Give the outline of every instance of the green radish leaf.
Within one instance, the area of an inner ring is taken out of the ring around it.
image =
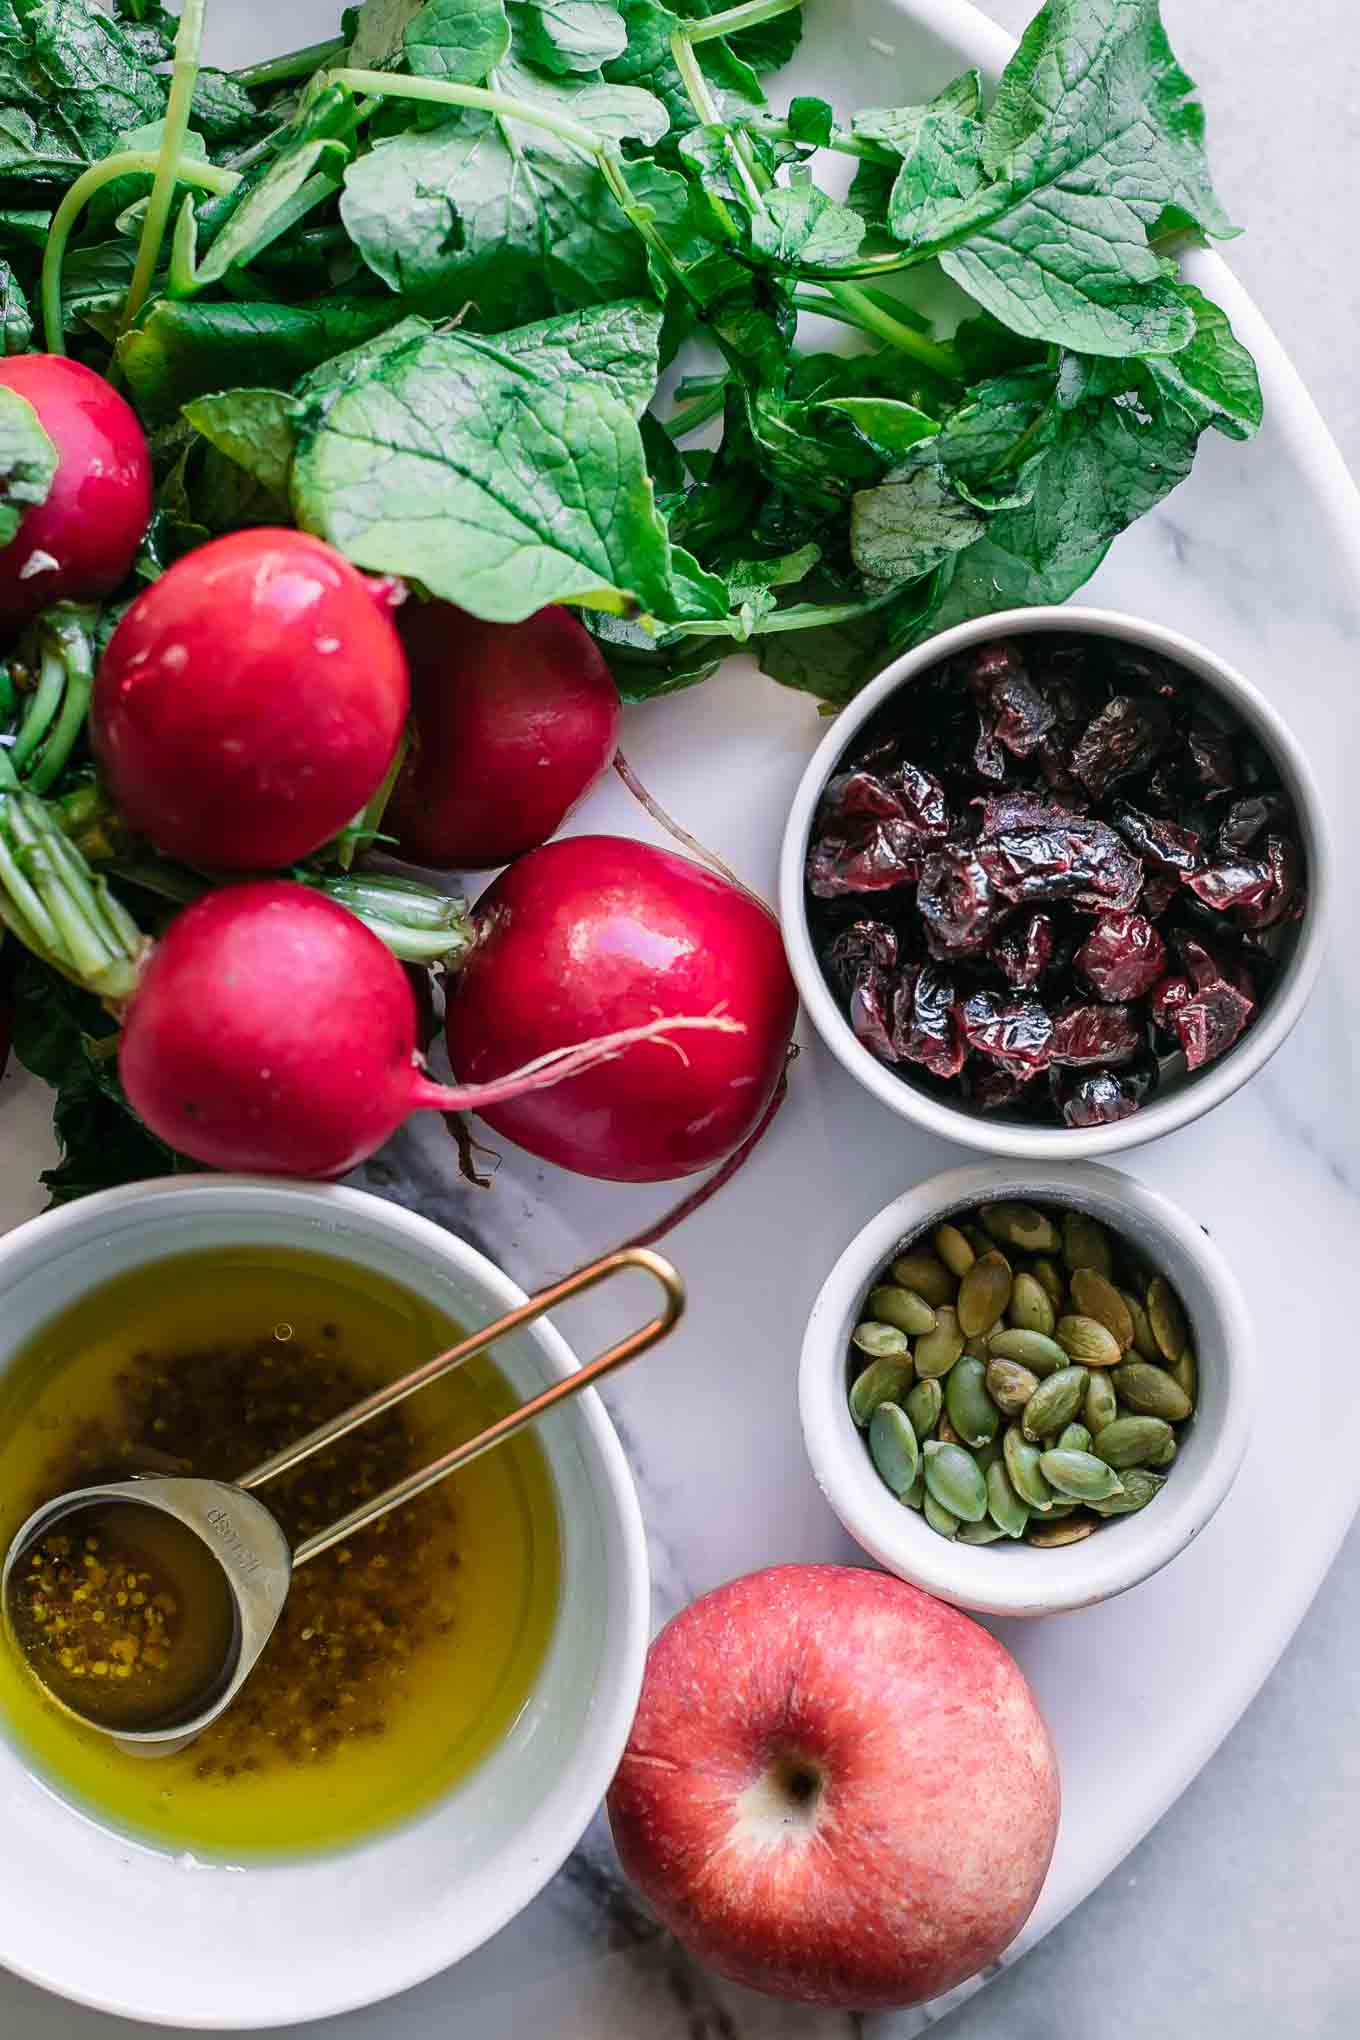
[[[143,59],[127,30],[86,0],[44,0],[27,11],[25,22],[38,72],[59,102],[63,114],[92,157],[111,152],[119,134],[158,119],[164,111],[168,88]]]
[[[750,236],[752,249],[765,260],[780,268],[798,264],[810,268],[839,266],[854,257],[864,236],[864,223],[856,212],[834,202],[814,185],[808,172],[798,169],[787,184],[770,191],[763,209],[752,214]]]
[[[787,121],[792,140],[814,148],[828,146],[834,126],[834,114],[831,105],[821,98],[810,96],[798,96],[791,100],[788,110]]]
[[[169,419],[192,397],[232,387],[244,363],[265,383],[284,388],[339,351],[356,346],[393,325],[401,313],[394,300],[337,297],[309,305],[294,306],[264,302],[155,302],[140,324],[119,342],[116,359],[141,412],[154,421]]]
[[[895,461],[917,444],[938,434],[940,422],[912,404],[889,398],[868,396],[830,397],[814,408],[846,416],[865,439],[885,458]]]
[[[985,528],[986,516],[953,492],[941,467],[927,467],[901,481],[891,481],[856,494],[851,505],[850,546],[856,568],[869,580],[879,582],[915,580],[931,572],[953,553],[973,544]]]
[[[199,290],[219,281],[232,269],[244,266],[281,236],[325,194],[311,195],[306,188],[314,177],[332,180],[337,187],[350,154],[346,146],[335,139],[317,138],[290,146],[273,162],[265,176],[244,197],[197,267],[195,282]]]
[[[668,534],[656,511],[635,416],[602,377],[539,373],[491,341],[463,332],[420,337],[388,355],[371,378],[343,389],[316,420],[303,415],[291,486],[297,519],[371,570],[401,573],[488,620],[517,622],[548,602],[573,602],[595,608],[670,616],[676,611]]]
[[[195,82],[191,105],[191,122],[213,148],[229,143],[239,145],[265,126],[265,121],[247,90],[230,73],[205,67],[199,70]]]
[[[25,295],[8,264],[0,261],[0,351],[7,355],[23,353],[29,348],[33,333],[33,321]]]
[[[31,112],[23,107],[8,105],[0,109],[0,181],[67,185],[82,173],[89,162],[73,133],[61,122],[45,119],[41,128]]]
[[[428,0],[406,27],[401,45],[412,73],[465,84],[480,85],[508,53],[511,38],[510,25],[502,0]]]
[[[290,471],[296,447],[296,432],[292,418],[292,399],[284,392],[262,389],[237,389],[193,400],[184,407],[183,416],[211,445],[273,495],[286,503]]]
[[[1195,316],[1195,334],[1187,346],[1170,358],[1150,358],[1144,367],[1169,416],[1182,413],[1188,425],[1211,426],[1231,439],[1248,440],[1258,431],[1264,413],[1260,385],[1253,357],[1234,335],[1228,317],[1194,286],[1179,283],[1174,289]]]
[[[1166,279],[1148,236],[1176,225],[1222,236],[1233,232],[1213,192],[1203,152],[1203,114],[1191,81],[1175,62],[1154,0],[1049,0],[1026,32],[981,131],[981,164],[988,181],[970,195],[944,190],[934,202],[911,211],[911,246],[919,253],[937,253],[948,276],[1015,332],[1091,354],[1115,356],[1175,354],[1194,334],[1193,314]]]
[[[646,300],[638,299],[585,310],[497,336],[497,350],[535,376],[550,379],[584,373],[599,381],[636,418],[640,418],[655,393],[661,321],[660,309]]]
[[[557,75],[596,72],[603,64],[619,57],[627,47],[628,35],[625,23],[614,0],[526,0],[517,10],[522,23],[520,34],[523,56],[544,70]]]
[[[701,123],[672,57],[671,38],[684,24],[683,18],[718,10],[684,4],[674,12],[657,0],[622,0],[622,10],[629,39],[625,51],[602,66],[605,78],[616,84],[643,85],[662,102],[674,133],[678,135]],[[725,113],[738,111],[740,103],[763,107],[765,98],[754,69],[735,53],[724,39],[716,39],[697,45],[694,54],[711,88],[715,90]]]
[[[371,69],[391,66],[403,53],[406,34],[418,17],[427,10],[427,0],[363,0],[363,4],[352,8],[345,14],[342,32],[351,36],[346,61],[352,66]],[[437,5],[437,0],[429,0],[429,5]]]
[[[867,110],[853,117],[852,132],[861,139],[881,143],[903,159],[882,202],[887,225],[896,239],[910,245],[916,241],[941,201],[962,201],[971,198],[985,181],[982,165],[981,84],[979,73],[970,70],[925,105]],[[860,182],[859,202],[863,204],[869,179]]]
[[[57,450],[41,424],[34,406],[16,392],[0,385],[0,547],[12,543],[26,513],[46,501],[58,466]]]

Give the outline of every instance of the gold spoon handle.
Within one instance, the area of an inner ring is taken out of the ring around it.
[[[684,1285],[670,1261],[646,1248],[622,1248],[580,1268],[401,1379],[381,1389],[254,1468],[236,1483],[243,1489],[256,1489],[448,1374],[495,1343],[573,1297],[631,1268],[653,1275],[664,1293],[661,1312],[575,1373],[548,1388],[474,1437],[299,1544],[293,1554],[294,1569],[425,1491],[479,1455],[495,1447],[559,1403],[589,1387],[648,1349],[671,1330],[685,1307]]]

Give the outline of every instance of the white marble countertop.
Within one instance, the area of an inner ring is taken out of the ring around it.
[[[1274,1677],[1206,1770],[1145,1843],[1038,1950],[934,2030],[954,2040],[1119,2033],[1121,2040],[1233,2034],[1235,2040],[1352,2040],[1360,2025],[1360,1906],[1353,1877],[1360,1794],[1352,1702],[1360,1669],[1360,1531],[1355,1532]],[[1231,10],[1163,0],[1173,43],[1206,92],[1218,180],[1229,206],[1251,229],[1229,258],[1301,369],[1351,464],[1360,470],[1360,394],[1353,369],[1360,290],[1351,260],[1360,205],[1360,25],[1351,0],[1239,1]],[[383,2009],[325,2023],[318,2040],[500,2040],[535,2030],[565,2040],[649,2032],[659,2040],[840,2040],[861,2022],[777,2006],[736,1991],[710,1989],[631,1904],[598,1845],[585,1848],[527,1921],[470,1963],[471,2002],[436,1982]],[[778,1551],[791,1559],[826,1555],[826,1530],[796,1493],[750,1529],[713,1531],[699,1501],[738,1480],[754,1434],[744,1415],[702,1469],[689,1468],[651,1409],[642,1486],[654,1532],[659,1607]],[[1236,1105],[1221,1114],[1223,1169],[1250,1162],[1262,1195],[1306,1170],[1343,1226],[1355,1166],[1328,1103],[1355,1106],[1355,1062],[1331,996],[1326,1029],[1310,1022],[1269,1078],[1268,1107],[1246,1125]],[[532,1168],[505,1170],[495,1224],[448,1191],[422,1136],[401,1142],[402,1194],[472,1234],[485,1221],[499,1257],[524,1278],[567,1264],[575,1247],[600,1245],[619,1224],[613,1192],[573,1196],[570,1228],[547,1222]],[[147,2030],[79,2011],[0,1974],[0,2034],[7,2040],[129,2040]],[[778,1212],[762,1201],[747,1211],[741,1255],[774,1268],[787,1245]],[[1305,539],[1280,549],[1287,610],[1308,603]],[[805,1220],[805,1250],[820,1269],[850,1229],[842,1213],[832,1229]],[[1033,13],[1033,0],[980,0],[985,12],[1015,30]],[[41,1117],[42,1099],[21,1098],[6,1117],[7,1140]],[[808,745],[784,718],[776,735],[793,776]],[[684,1444],[684,1387],[655,1387]],[[772,1445],[793,1466],[791,1411],[778,1411]],[[617,1399],[626,1438],[644,1407],[629,1383]],[[1288,1144],[1277,1177],[1258,1152],[1263,1131]],[[1332,602],[1327,634],[1356,636],[1357,617]],[[880,1157],[881,1192],[855,1201],[868,1213],[897,1186]],[[716,1240],[711,1213],[693,1223],[696,1253]],[[1182,1148],[1171,1160],[1167,1188],[1192,1181]],[[0,1218],[20,1216],[14,1183],[0,1184]],[[911,1156],[915,1173],[953,1158],[943,1149]],[[762,1165],[779,1173],[778,1129]],[[623,810],[609,809],[599,825],[628,827]],[[668,1525],[683,1525],[684,1551],[669,1540]],[[880,2040],[904,2029],[868,2021]],[[1270,603],[1260,604],[1261,632],[1269,638]],[[1269,565],[1258,534],[1252,567]]]

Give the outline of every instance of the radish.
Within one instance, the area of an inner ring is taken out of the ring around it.
[[[130,823],[165,853],[191,865],[244,873],[282,868],[314,852],[356,816],[380,787],[395,757],[410,700],[406,662],[391,615],[393,583],[369,581],[324,541],[292,530],[259,528],[222,537],[187,554],[138,597],[117,626],[97,673],[91,713],[94,748],[104,780]]]
[[[490,887],[474,911],[473,950],[450,985],[445,1036],[459,1080],[485,1083],[554,1046],[638,1025],[657,1013],[702,1014],[719,1007],[744,1026],[741,1036],[705,1035],[685,1044],[685,1059],[632,1053],[610,1068],[576,1076],[556,1090],[478,1108],[491,1127],[534,1154],[585,1175],[638,1183],[691,1174],[729,1155],[758,1125],[782,1075],[796,1012],[796,993],[775,919],[754,896],[683,858],[627,839],[595,835],[555,842],[521,858]]]
[[[445,1088],[424,1074],[416,1053],[417,1008],[404,968],[354,914],[310,888],[290,881],[267,879],[214,890],[179,914],[157,944],[124,1013],[118,1068],[128,1099],[151,1130],[180,1152],[211,1167],[325,1178],[344,1173],[378,1149],[414,1109],[475,1110],[541,1087],[625,1052],[676,1064],[682,1052],[668,1036],[693,1029],[698,1040],[740,1032],[738,1021],[721,1014],[646,1017],[647,1024],[586,1044],[554,1045],[529,1066],[485,1087]]]
[[[51,354],[26,354],[0,359],[0,386],[12,390],[31,406],[57,454],[57,467],[45,500],[26,511],[11,542],[0,550],[0,632],[13,635],[38,612],[60,600],[94,602],[112,593],[129,573],[152,512],[152,465],[146,439],[132,409],[104,378],[79,362]]]
[[[401,627],[411,667],[414,739],[385,818],[405,857],[417,863],[464,869],[494,868],[547,841],[611,763],[618,743],[620,704],[610,672],[588,631],[565,607],[547,607],[516,625],[482,622],[444,602],[410,606]]]

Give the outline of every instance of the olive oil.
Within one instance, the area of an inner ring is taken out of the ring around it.
[[[414,1815],[456,1786],[508,1733],[530,1694],[556,1619],[560,1572],[557,1509],[545,1461],[532,1433],[524,1433],[298,1572],[280,1626],[238,1700],[184,1752],[149,1759],[129,1755],[52,1704],[10,1642],[0,1644],[0,1729],[53,1787],[91,1814],[145,1840],[230,1860],[345,1845]],[[46,1325],[0,1383],[0,1541],[6,1543],[35,1507],[70,1488],[147,1471],[233,1478],[326,1417],[456,1341],[460,1329],[414,1294],[361,1267],[288,1249],[231,1249],[178,1257],[110,1283]],[[295,1540],[491,1422],[517,1400],[492,1363],[482,1357],[260,1492]]]

